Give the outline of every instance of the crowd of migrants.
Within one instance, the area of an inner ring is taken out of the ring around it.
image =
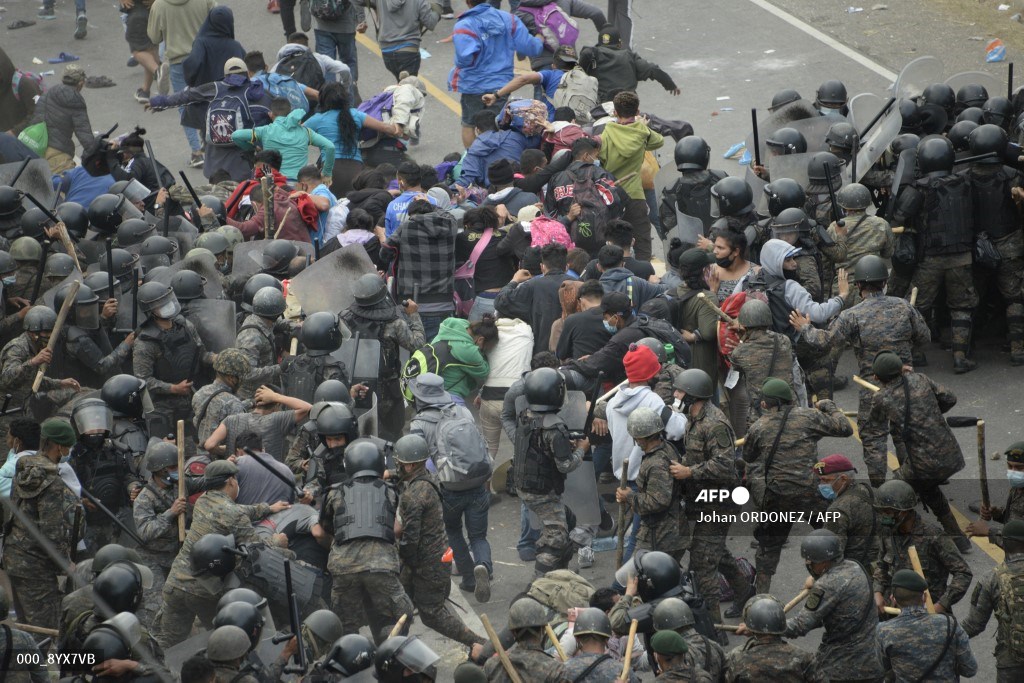
[[[856,173],[861,144],[841,81],[825,81],[810,102],[791,90],[776,94],[747,180],[709,168],[710,149],[689,124],[642,112],[637,85],[651,79],[678,95],[670,76],[629,49],[628,3],[610,2],[608,15],[584,0],[468,2],[462,14],[424,0],[298,0],[301,29],[315,25],[315,52],[295,26],[295,0],[274,1],[288,40],[271,62],[235,42],[232,12],[207,0],[122,2],[130,51],[146,75],[136,97],[153,112],[176,108],[203,184],[182,182],[154,158],[140,127],[124,136],[94,134],[82,90],[88,75],[73,63],[50,88],[0,53],[0,153],[11,184],[0,187],[0,258],[5,314],[0,323],[0,417],[10,451],[0,471],[4,518],[2,614],[18,614],[0,640],[5,681],[49,681],[33,652],[91,653],[93,662],[61,661],[61,675],[99,681],[435,681],[440,657],[408,630],[415,619],[467,648],[456,681],[751,681],[958,680],[979,670],[969,643],[995,615],[997,680],[1024,681],[1024,443],[1002,444],[1011,491],[1005,506],[982,504],[980,518],[961,530],[940,487],[966,464],[944,416],[958,401],[953,391],[920,372],[948,325],[955,374],[973,370],[971,335],[982,287],[1006,307],[982,317],[1007,335],[1009,365],[1024,365],[1022,182],[1014,145],[1024,98],[1003,98],[977,84],[928,86],[881,111],[893,138]],[[483,604],[499,576],[488,542],[488,507],[507,492],[521,501],[520,561],[535,566],[535,579],[509,604],[507,626],[489,638],[470,628],[450,605],[451,577]],[[793,522],[758,524],[755,563],[738,562],[726,545],[734,502],[693,505],[702,489],[731,489],[743,482],[760,512],[828,511],[798,545],[808,573],[802,604],[783,605],[770,591]],[[451,88],[462,98],[462,151],[424,165],[414,149],[427,127],[419,37],[454,18]],[[850,347],[864,383],[855,417],[867,480],[846,454],[818,455],[818,440],[853,435],[852,423],[832,400],[839,354]],[[394,82],[362,99],[354,43],[370,18]],[[622,568],[597,586],[569,569],[593,567],[595,537],[617,535]],[[1005,551],[1005,560],[976,582],[965,560],[970,535],[986,537]],[[677,177],[656,197],[654,150],[673,142]],[[600,37],[577,52],[577,19],[592,21]],[[813,654],[786,641],[821,628],[821,644]],[[659,277],[651,263],[655,237],[664,244],[666,269]],[[968,615],[959,623],[950,614],[973,584]],[[890,474],[886,454],[891,435],[900,467]],[[514,72],[515,54],[529,58],[534,71]],[[721,622],[741,618],[732,644]],[[148,126],[174,126],[168,115],[153,114]],[[75,36],[86,37],[82,1]]]

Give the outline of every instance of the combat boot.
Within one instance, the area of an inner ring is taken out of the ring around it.
[[[753,585],[748,584],[745,591],[741,594],[740,592],[736,592],[731,606],[725,611],[724,616],[727,618],[736,618],[741,616],[745,605],[748,599],[758,592]],[[766,576],[770,583],[771,575]]]
[[[770,593],[770,588],[773,574],[758,572],[755,577],[755,594],[766,594]]]
[[[972,323],[970,311],[962,310],[952,310],[951,314],[952,322],[952,342],[951,347],[953,352],[954,370],[955,374],[963,374],[976,369],[976,363],[966,357],[970,344]]]

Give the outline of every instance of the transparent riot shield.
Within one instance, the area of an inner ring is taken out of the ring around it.
[[[217,271],[215,257],[211,254],[189,256],[173,264],[165,270],[153,277],[154,281],[170,286],[174,276],[181,271],[190,270],[195,272],[205,278],[204,295],[207,299],[219,299],[224,297],[221,272]]]
[[[52,175],[46,159],[34,159],[29,161],[25,169],[21,174],[14,186],[17,189],[30,194],[46,207],[52,207],[56,196],[52,183]],[[9,185],[21,166],[22,162],[14,162],[10,163],[0,164],[0,185]],[[23,206],[27,209],[35,206],[26,197],[23,201]]]
[[[1006,88],[1005,82],[993,75],[982,71],[970,71],[956,74],[946,79],[945,84],[949,85],[955,92],[965,85],[976,84],[983,86],[991,97],[1003,95]]]
[[[763,162],[767,157],[766,150],[766,138],[779,129],[786,127],[792,127],[795,122],[808,119],[821,118],[813,103],[807,100],[801,99],[790,103],[771,113],[758,123],[760,156]],[[746,149],[750,151],[753,157],[753,132],[746,138]]]
[[[348,309],[353,301],[352,286],[359,277],[368,273],[377,273],[376,269],[361,245],[356,244],[347,246],[331,253],[315,262],[290,281],[289,286],[289,294],[297,299],[306,315],[322,311],[329,311],[336,314]],[[236,264],[239,258],[236,252],[235,260]]]
[[[860,93],[849,100],[848,106],[850,111],[849,120],[859,132],[872,120],[885,105],[886,99],[874,93]]]
[[[235,303],[231,300],[221,299],[195,299],[183,305],[183,314],[196,328],[207,350],[216,353],[228,348],[234,347],[236,342],[236,329],[235,325],[236,315]]]
[[[927,86],[944,81],[944,65],[939,58],[932,56],[922,56],[911,61],[901,71],[892,87],[892,92],[895,97],[912,99],[921,95]]]
[[[802,154],[795,154],[771,157],[769,167],[770,174],[773,181],[783,178],[789,178],[797,182],[805,189],[809,186],[807,171],[808,163],[813,156],[812,152]]]
[[[902,126],[902,117],[897,106],[893,106],[890,110],[869,132],[865,140],[861,141],[857,156],[856,171],[857,176],[854,180],[859,181],[882,156],[899,134]]]
[[[264,270],[264,249],[271,240],[258,240],[256,241],[243,242],[235,246],[231,272],[245,278]],[[314,249],[311,243],[294,240],[288,240],[298,248],[297,256],[314,257]]]

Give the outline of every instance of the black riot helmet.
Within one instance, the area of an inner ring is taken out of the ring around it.
[[[822,83],[817,89],[815,104],[826,108],[837,109],[845,105],[848,99],[847,88],[843,82],[835,79],[831,79]]]
[[[75,298],[72,318],[74,325],[86,330],[94,330],[99,328],[99,297],[86,285],[80,284]],[[64,301],[74,283],[67,283],[57,289],[54,296],[54,309],[58,311],[62,308]]]
[[[656,551],[649,551],[636,557],[636,572],[638,579],[638,594],[644,602],[651,602],[658,598],[674,596],[681,592],[681,573],[679,565],[673,558],[664,552]]]
[[[117,241],[118,246],[125,247],[141,244],[148,238],[155,233],[155,225],[152,224],[141,218],[134,218],[123,221],[116,231]]]
[[[966,151],[970,148],[969,139],[972,132],[979,127],[979,124],[968,120],[965,120],[956,122],[950,129],[947,135],[956,152],[962,152]]]
[[[262,611],[268,607],[268,600],[254,590],[247,588],[235,588],[228,591],[221,597],[216,606],[218,612],[226,606],[235,602],[243,602],[251,605]]]
[[[775,155],[779,156],[791,154],[799,154],[807,152],[807,143],[804,135],[794,128],[788,127],[783,127],[766,137],[765,142],[767,149]]]
[[[335,641],[323,664],[325,670],[348,677],[370,668],[374,665],[376,650],[372,642],[366,637],[356,633],[343,636]]]
[[[340,348],[342,337],[337,316],[333,313],[328,311],[321,311],[309,315],[303,322],[300,332],[300,340],[306,349],[306,353],[311,356],[319,356],[326,355]]]
[[[200,538],[193,544],[190,555],[190,562],[192,570],[195,575],[207,574],[221,578],[228,576],[234,570],[236,563],[236,544],[233,534],[226,535],[216,534],[206,534]]]
[[[1006,97],[998,96],[988,98],[982,107],[983,117],[984,123],[997,125],[1007,131],[1014,117],[1014,111],[1012,103]]]
[[[831,126],[826,134],[825,141],[826,145],[831,149],[839,150],[846,155],[852,152],[854,148],[859,142],[859,136],[855,128],[850,123],[843,121],[838,121]]]
[[[138,266],[139,257],[124,249],[114,248],[111,252],[111,258],[113,265],[115,278],[121,283],[121,292],[126,293],[130,292],[134,286],[135,276],[135,271]]]
[[[64,224],[70,236],[74,239],[79,240],[84,239],[90,226],[87,209],[77,202],[64,202],[56,207],[55,214]]]
[[[802,208],[806,203],[806,194],[802,186],[795,180],[788,178],[781,178],[772,181],[764,186],[764,193],[767,197],[767,202],[769,214],[774,217],[784,210],[790,208]]]
[[[205,292],[204,288],[207,283],[207,279],[195,272],[190,270],[181,270],[172,277],[170,283],[175,295],[180,302],[188,302],[197,299],[205,298]]]
[[[912,133],[904,133],[897,136],[890,145],[889,150],[894,157],[898,158],[902,152],[907,150],[916,149],[920,141],[920,137]]]
[[[566,393],[565,379],[555,368],[539,368],[527,374],[525,380],[525,394],[530,410],[537,412],[557,412],[563,405]]]
[[[101,389],[100,397],[110,408],[116,417],[125,417],[135,419],[141,419],[148,407],[147,386],[145,381],[133,375],[125,374],[119,374],[111,377],[105,381]]]
[[[39,207],[30,207],[21,217],[21,235],[28,236],[37,239],[41,239],[44,235],[44,229],[53,225],[53,223]]]
[[[385,470],[385,458],[377,444],[368,439],[360,438],[353,441],[346,447],[344,455],[344,469],[353,478],[370,476],[377,477],[382,477]]]
[[[741,177],[726,177],[714,184],[710,191],[712,199],[711,217],[720,217],[737,216],[753,210],[753,196],[751,188]]]
[[[1003,163],[1003,156],[1008,146],[1008,135],[1004,129],[994,124],[985,124],[978,127],[969,134],[968,142],[971,156],[995,152],[998,156],[976,162],[982,164],[999,165]]]
[[[102,302],[111,297],[116,298],[117,286],[120,282],[116,277],[112,280],[115,287],[115,293],[111,295],[110,288],[110,279],[107,271],[96,271],[85,276],[83,280],[84,284],[90,287]]]
[[[820,152],[813,155],[808,162],[807,170],[808,180],[811,185],[826,185],[829,175],[832,179],[833,187],[838,188],[841,184],[841,170],[845,163],[838,157],[830,152]]]
[[[355,303],[362,308],[367,309],[376,306],[387,299],[387,287],[385,281],[375,273],[367,273],[358,278],[352,287],[352,293]]]
[[[773,234],[796,232],[806,235],[810,233],[810,224],[804,211],[800,208],[787,208],[782,211],[775,217],[771,220],[770,224]]]
[[[917,168],[919,176],[940,176],[947,175],[952,171],[955,159],[955,154],[952,143],[945,137],[934,135],[923,138],[917,148]]]
[[[269,241],[263,248],[262,267],[263,272],[277,276],[286,276],[291,262],[298,255],[298,249],[295,244],[287,240],[278,239]]]
[[[101,194],[92,201],[88,208],[88,217],[92,227],[98,232],[106,236],[113,235],[121,223],[125,220],[133,218],[141,218],[143,214],[122,196],[114,194]]]
[[[795,102],[801,99],[801,95],[795,89],[784,89],[774,94],[769,109],[771,113],[790,103]]]
[[[971,121],[980,125],[984,123],[984,113],[980,107],[970,107],[965,109],[959,113],[956,119],[957,122],[962,121]]]
[[[177,242],[161,235],[152,235],[143,240],[140,252],[140,256],[157,256],[162,255],[168,257],[168,265],[179,248]]]
[[[406,670],[427,676],[431,680],[436,680],[436,664],[441,658],[416,636],[394,636],[384,641],[377,650],[375,656],[375,669],[379,683],[400,683],[407,679],[405,675]]]
[[[264,618],[257,607],[247,602],[236,601],[219,608],[213,622],[214,628],[228,625],[240,627],[249,637],[251,649],[258,645],[264,624]]]
[[[93,598],[99,610],[110,610],[114,613],[127,612],[134,613],[141,605],[144,592],[142,572],[132,562],[120,561],[107,566],[96,578],[93,584]]]
[[[8,218],[23,213],[22,200],[23,193],[19,190],[13,187],[6,185],[0,185],[0,218]]]
[[[258,316],[269,319],[276,319],[286,310],[287,306],[284,296],[281,290],[273,286],[269,286],[261,289],[254,294],[252,301],[252,313]]]
[[[347,444],[351,444],[358,436],[358,424],[355,416],[350,407],[344,403],[319,403],[311,409],[310,418],[315,422],[318,435],[322,443],[328,435],[334,437],[345,436]]]
[[[78,402],[72,411],[70,421],[75,435],[79,442],[88,447],[95,448],[101,448],[113,429],[113,413],[110,407],[100,398],[87,398]],[[107,482],[103,480],[93,484],[95,495],[100,496],[101,492],[94,489]]]
[[[956,104],[956,94],[950,86],[944,83],[938,83],[927,86],[919,99],[919,104],[931,104],[936,105],[942,108],[946,111],[949,118],[953,117]]]
[[[283,292],[283,285],[277,278],[272,275],[265,273],[258,273],[249,278],[243,288],[241,308],[247,312],[252,312],[252,302],[255,295],[259,290],[265,287],[276,287]]]
[[[76,267],[74,258],[66,253],[55,252],[48,255],[44,267],[43,276],[53,278],[65,278],[73,273]]]
[[[320,383],[314,392],[313,397],[313,403],[332,402],[351,404],[353,400],[351,396],[349,388],[342,381],[335,379],[328,379]]]
[[[199,199],[203,206],[211,209],[217,217],[219,223],[222,225],[227,222],[226,211],[226,207],[223,200],[213,195],[201,195]]]
[[[961,111],[968,108],[975,107],[981,108],[990,97],[985,87],[979,84],[968,84],[961,87],[956,94],[956,100],[957,108]]]
[[[674,160],[678,171],[697,171],[707,169],[710,158],[710,147],[704,139],[697,136],[691,135],[681,139],[676,143],[674,151]]]
[[[181,306],[170,286],[156,282],[147,282],[138,288],[137,296],[140,307],[144,313],[164,319],[171,319],[181,313]]]
[[[102,625],[98,626],[88,633],[82,645],[83,651],[95,656],[96,663],[114,659],[131,659],[132,648],[117,628],[107,626],[106,622]],[[97,680],[115,680],[104,677],[104,679],[94,679]]]

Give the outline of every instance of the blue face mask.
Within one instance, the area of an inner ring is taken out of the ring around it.
[[[603,323],[604,327],[609,333],[614,335],[618,330],[617,328],[606,320],[604,320]]]
[[[1007,470],[1007,478],[1012,489],[1013,488],[1024,488],[1024,471]]]
[[[818,485],[818,491],[821,496],[826,500],[835,500],[838,494],[835,492],[830,484],[822,483]]]
[[[175,485],[179,480],[179,472],[169,472],[164,478],[164,482],[169,486]]]
[[[15,284],[17,280],[16,276],[6,277],[2,278],[3,285],[7,286],[11,286]]]

